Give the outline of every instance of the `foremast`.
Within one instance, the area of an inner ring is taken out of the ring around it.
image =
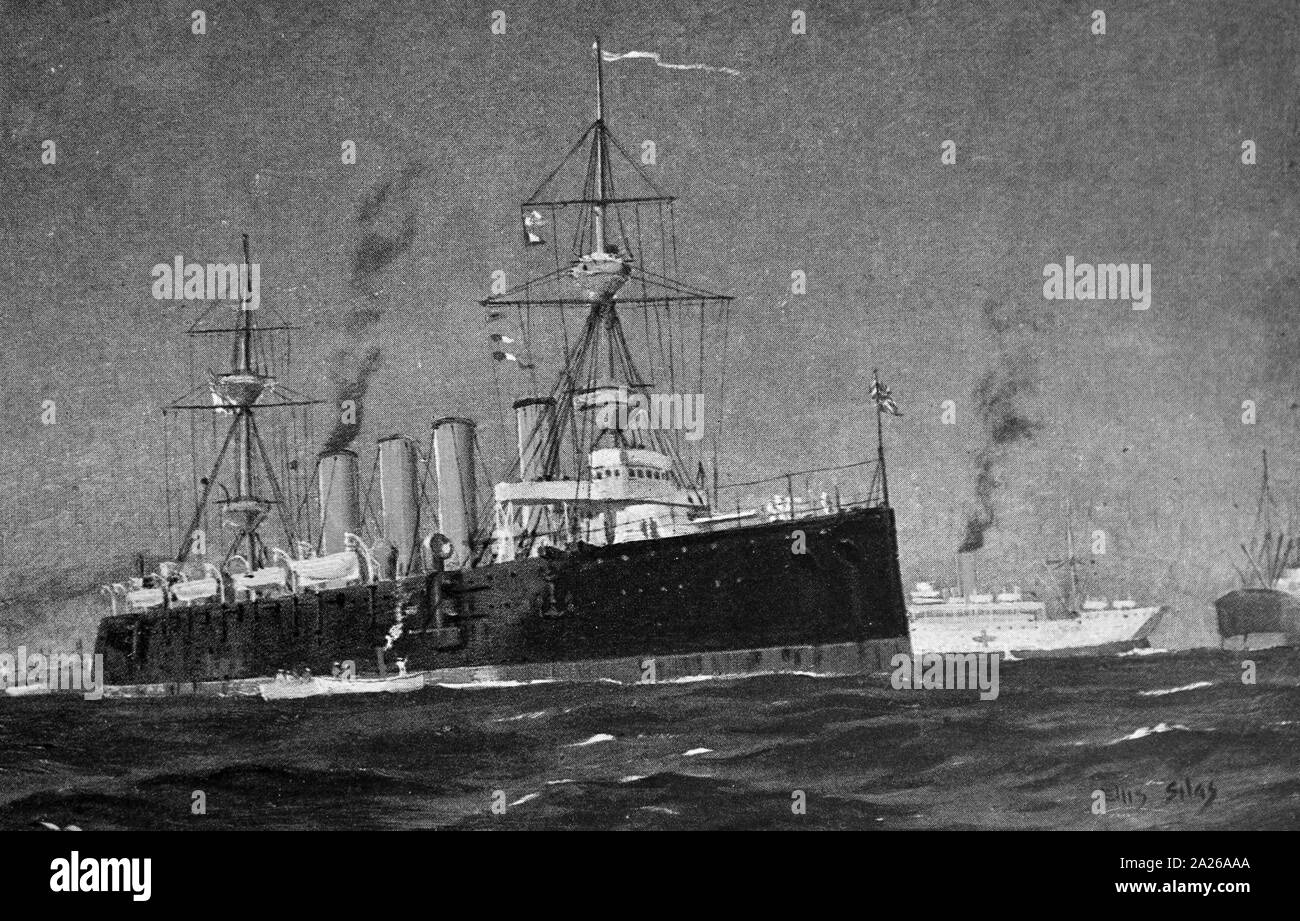
[[[274,509],[277,513],[289,548],[296,545],[294,522],[270,455],[258,429],[257,415],[260,410],[312,405],[317,401],[307,399],[279,381],[259,356],[258,333],[296,329],[284,323],[259,328],[255,316],[261,305],[252,290],[248,234],[242,237],[243,262],[240,277],[240,294],[233,327],[201,328],[202,318],[189,329],[192,336],[233,333],[230,370],[221,374],[210,373],[208,381],[169,405],[168,410],[184,410],[232,416],[221,447],[206,477],[201,480],[202,488],[174,558],[183,565],[192,554],[205,555],[207,539],[200,527],[211,504],[228,454],[233,447],[235,470],[235,495],[227,495],[215,503],[221,507],[221,523],[236,533],[223,552],[222,565],[241,555],[249,568],[259,568],[267,562],[266,548],[259,530]],[[187,402],[204,389],[208,390],[209,402]],[[271,495],[258,495],[264,485]]]

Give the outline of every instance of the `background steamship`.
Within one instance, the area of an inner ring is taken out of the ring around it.
[[[97,641],[110,685],[166,684],[171,690],[306,669],[325,674],[342,659],[372,673],[403,657],[409,669],[474,680],[562,677],[657,680],[693,674],[775,670],[851,671],[884,667],[909,639],[881,442],[874,459],[850,466],[871,483],[861,497],[810,479],[833,469],[720,485],[715,419],[712,442],[685,438],[680,428],[651,428],[637,408],[653,393],[704,392],[706,366],[721,366],[731,299],[675,281],[678,253],[672,205],[606,127],[599,47],[595,121],[520,210],[530,254],[548,254],[547,269],[523,285],[483,301],[499,367],[530,376],[534,393],[514,403],[517,457],[482,515],[478,485],[485,469],[473,420],[455,416],[435,421],[427,445],[400,434],[379,440],[369,489],[363,489],[357,454],[332,438],[314,464],[297,449],[309,432],[310,401],[285,385],[290,327],[267,309],[240,303],[233,322],[190,329],[204,343],[219,334],[234,337],[229,372],[210,375],[168,410],[189,414],[191,440],[211,430],[215,459],[193,483],[193,512],[178,530],[175,558],[106,591],[115,609],[101,624]],[[559,354],[553,386],[537,387],[541,354]],[[877,386],[877,436],[888,391]],[[715,409],[725,401],[725,379],[719,380]]]
[[[1281,524],[1282,511],[1270,488],[1267,454],[1262,453],[1262,481],[1251,538],[1239,544],[1243,557],[1243,565],[1235,567],[1242,585],[1215,600],[1217,623],[1223,648],[1251,650],[1283,645],[1300,645],[1300,560],[1293,526]]]
[[[1123,651],[1144,645],[1162,619],[1162,607],[1140,606],[1131,599],[1111,600],[1083,595],[1079,588],[1078,565],[1067,503],[1066,557],[1046,562],[1049,569],[1068,569],[1068,587],[1056,605],[1023,595],[1018,588],[995,593],[979,591],[976,573],[976,552],[967,550],[957,553],[957,586],[944,593],[929,583],[919,583],[909,596],[908,610],[913,648],[917,654],[955,652],[999,652],[1020,657],[1080,655]]]

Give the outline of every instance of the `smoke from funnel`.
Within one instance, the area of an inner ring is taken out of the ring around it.
[[[321,454],[333,454],[345,449],[358,436],[363,418],[363,401],[371,378],[379,369],[382,363],[382,350],[377,346],[371,346],[365,353],[359,362],[355,363],[347,377],[336,377],[334,384],[335,406],[341,407],[350,402],[354,408],[351,413],[339,412],[339,416],[321,448]],[[346,354],[351,359],[351,353],[340,352],[335,355],[335,368],[339,367],[338,359]]]
[[[371,341],[374,329],[382,318],[387,298],[383,283],[388,267],[410,249],[418,232],[417,208],[412,194],[415,181],[423,174],[423,166],[417,162],[409,164],[396,175],[379,182],[363,198],[358,207],[357,222],[360,232],[352,259],[351,284],[356,296],[343,322],[349,339],[358,349],[342,348],[332,354],[330,363],[337,418],[322,447],[325,454],[345,449],[359,434],[363,420],[364,400],[371,379],[383,364],[383,349],[379,342]]]
[[[967,518],[965,536],[957,551],[965,553],[981,549],[984,543],[984,532],[994,524],[993,494],[996,488],[996,483],[993,472],[993,459],[984,451],[979,456],[979,468],[976,475],[975,488],[978,509]]]
[[[1007,449],[1019,442],[1030,440],[1039,425],[1020,409],[1021,398],[1034,389],[1033,366],[1025,348],[1001,348],[1011,322],[998,313],[996,301],[985,303],[985,318],[996,337],[1000,348],[997,365],[985,373],[976,385],[973,394],[976,412],[986,431],[985,442],[977,456],[977,470],[974,484],[977,507],[967,518],[966,530],[958,552],[970,552],[984,546],[985,534],[995,523],[995,494],[1000,485],[996,475],[997,467],[1005,458]]]

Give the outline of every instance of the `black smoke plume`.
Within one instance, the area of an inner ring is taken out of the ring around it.
[[[332,387],[337,418],[322,447],[322,454],[343,450],[357,437],[363,421],[364,401],[371,378],[383,364],[383,347],[373,339],[373,333],[382,318],[388,295],[384,287],[385,275],[393,262],[410,249],[418,233],[417,207],[413,193],[415,183],[423,174],[422,164],[412,162],[395,175],[380,182],[367,192],[358,206],[357,223],[360,233],[353,255],[350,282],[356,296],[344,320],[345,337],[357,348],[345,347],[335,351],[331,357]],[[343,407],[348,401],[354,405],[352,415],[344,416]]]
[[[978,508],[967,518],[965,536],[957,551],[968,552],[980,549],[984,542],[984,532],[994,524],[993,494],[997,486],[994,476],[994,462],[992,456],[986,451],[981,451],[978,457],[979,467],[976,475],[975,488]]]
[[[340,407],[347,401],[351,401],[355,408],[354,421],[346,422],[343,413],[339,409],[339,418],[327,437],[321,450],[322,454],[336,453],[348,447],[358,434],[362,418],[362,404],[371,378],[382,365],[382,349],[376,346],[370,346],[359,362],[352,367],[347,377],[336,377],[334,383],[335,405]]]
[[[982,376],[972,393],[976,412],[985,430],[985,442],[978,455],[975,482],[976,509],[969,515],[959,552],[973,552],[984,546],[985,534],[996,522],[994,496],[1001,484],[995,474],[1009,447],[1032,438],[1039,425],[1020,409],[1021,398],[1034,389],[1032,361],[1023,347],[1000,351],[997,365]],[[993,301],[985,304],[985,316],[1001,347],[1011,324],[998,311]]]

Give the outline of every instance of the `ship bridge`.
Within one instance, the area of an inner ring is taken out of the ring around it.
[[[564,546],[575,540],[600,545],[694,533],[698,528],[691,519],[705,510],[697,491],[680,488],[674,473],[672,459],[659,451],[634,448],[602,448],[590,451],[588,474],[578,479],[557,479],[500,483],[495,486],[496,507],[492,557],[498,562],[514,559],[521,538],[528,541],[533,556],[546,546]]]

